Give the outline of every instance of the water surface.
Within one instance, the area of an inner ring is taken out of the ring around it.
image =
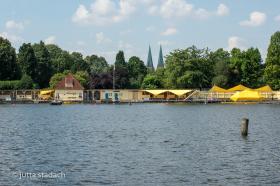
[[[39,104],[35,105],[0,105],[0,185],[156,185],[280,185],[280,105],[199,105],[149,104],[121,105],[70,105],[54,106]],[[20,173],[41,173],[64,173],[66,177],[56,178],[19,178]],[[243,117],[248,117],[250,121],[248,137],[243,139],[240,135],[239,126]]]

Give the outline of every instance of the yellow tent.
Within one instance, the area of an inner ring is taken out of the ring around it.
[[[239,91],[243,91],[247,89],[250,89],[246,87],[240,84],[241,85],[238,85],[229,89],[227,89],[227,92],[232,92]]]
[[[178,96],[181,96],[192,91],[193,90],[168,90],[168,92],[170,92]]]
[[[164,90],[142,90],[144,91],[154,95],[155,96],[156,96],[163,93],[168,92],[172,93],[178,96],[181,96],[192,91],[193,90],[186,90],[188,89],[184,90],[170,90],[166,89]]]
[[[272,90],[270,86],[268,85],[255,89],[254,90],[261,92],[272,92]]]
[[[155,96],[156,96],[163,93],[168,92],[168,90],[144,90],[144,91],[154,95]]]
[[[261,101],[263,98],[258,91],[247,90],[243,90],[245,91],[235,93],[234,95],[230,97],[230,99],[236,102],[239,101]]]
[[[208,91],[213,92],[227,92],[227,90],[215,85]]]

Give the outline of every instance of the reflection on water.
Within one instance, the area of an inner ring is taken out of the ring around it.
[[[280,185],[280,124],[280,105],[183,105],[161,104],[136,104],[131,106],[127,105],[65,105],[61,106],[39,105],[0,105],[0,185],[204,185]],[[250,118],[249,135],[246,139],[240,136],[239,125],[243,117]],[[20,178],[19,173],[49,174],[54,173],[64,173],[65,177],[50,178],[46,177]]]

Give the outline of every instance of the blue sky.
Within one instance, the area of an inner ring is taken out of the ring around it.
[[[0,35],[7,38],[12,42],[13,46],[17,48],[24,42],[29,42],[33,43],[42,40],[48,43],[54,43],[58,45],[62,48],[71,51],[78,51],[86,55],[95,54],[104,56],[109,63],[113,63],[117,50],[123,50],[127,59],[131,56],[136,55],[146,62],[149,43],[151,46],[153,55],[154,65],[156,65],[158,59],[159,45],[161,42],[163,49],[164,56],[174,49],[183,48],[195,45],[201,48],[208,47],[213,50],[219,48],[223,48],[228,50],[234,47],[239,47],[243,49],[250,47],[258,47],[265,58],[270,37],[275,31],[280,30],[280,0],[274,0],[267,1],[263,0],[147,0],[85,0],[81,1],[71,0],[1,0],[0,13]]]

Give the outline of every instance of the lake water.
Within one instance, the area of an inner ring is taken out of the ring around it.
[[[0,185],[96,185],[164,185],[168,186],[175,185],[280,185],[280,105],[205,105],[161,104],[108,105],[70,105],[54,106],[41,104],[33,105],[0,105]],[[250,119],[248,138],[240,137],[240,122],[244,116]],[[55,175],[58,177],[47,177],[46,175]]]

